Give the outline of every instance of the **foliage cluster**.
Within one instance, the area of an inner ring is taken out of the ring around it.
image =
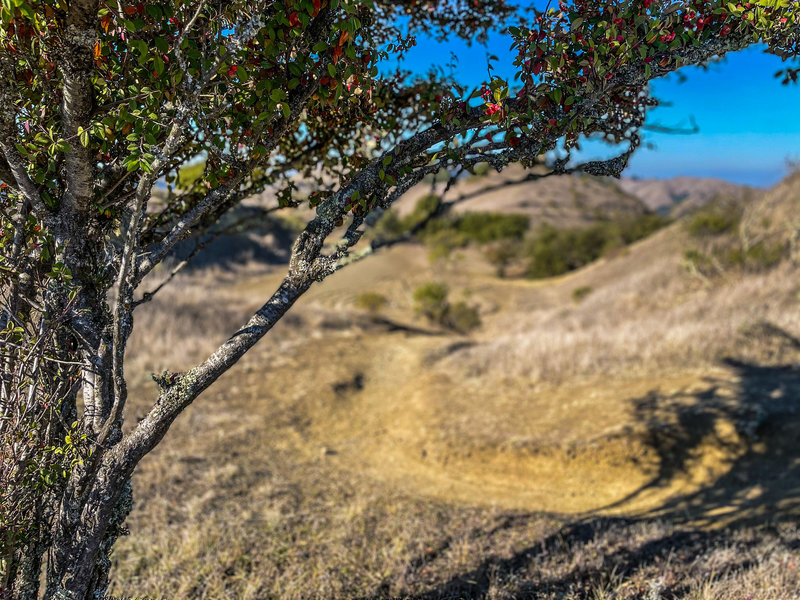
[[[367,291],[360,293],[356,300],[356,304],[359,308],[367,311],[371,313],[377,313],[387,305],[388,301],[386,297],[378,292]]]
[[[593,288],[590,286],[582,286],[575,288],[572,292],[572,297],[575,302],[580,302],[593,292]]]
[[[523,251],[528,263],[526,274],[528,278],[540,278],[560,275],[584,266],[596,260],[612,250],[623,247],[646,237],[666,225],[669,221],[663,217],[652,213],[624,219],[597,223],[584,228],[568,228],[560,229],[547,225],[540,227]]]
[[[438,282],[431,282],[418,287],[413,294],[416,312],[425,317],[430,321],[460,333],[464,334],[480,326],[481,320],[477,308],[473,307],[462,301],[450,302],[448,298],[449,290],[445,284]]]
[[[767,239],[748,240],[741,230],[740,224],[743,217],[744,205],[719,200],[693,213],[685,226],[693,243],[684,252],[684,263],[690,271],[706,277],[717,276],[733,271],[758,272],[771,269],[789,255],[790,249],[784,242]],[[769,226],[769,222],[762,225]]]
[[[695,213],[687,225],[687,229],[691,236],[699,238],[727,233],[734,231],[739,224],[741,217],[741,210],[721,210],[714,208],[708,208]]]
[[[412,212],[401,219],[393,209],[386,211],[376,225],[374,236],[381,238],[398,238],[412,235],[427,244],[432,259],[447,257],[455,248],[462,248],[472,243],[487,244],[504,240],[521,240],[529,227],[529,219],[523,215],[481,212],[457,214],[446,212],[440,197],[434,194],[428,194],[418,200]]]

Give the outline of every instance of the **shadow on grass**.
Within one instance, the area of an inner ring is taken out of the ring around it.
[[[707,387],[702,390],[665,395],[654,391],[632,401],[633,411],[638,421],[646,426],[648,434],[647,444],[658,456],[658,471],[650,482],[613,506],[623,508],[627,502],[651,489],[669,486],[673,479],[685,473],[690,463],[700,461],[709,449],[719,449],[733,458],[724,475],[691,494],[675,497],[649,514],[680,520],[691,520],[701,525],[758,523],[766,519],[794,519],[800,509],[800,367],[794,365],[780,366],[760,366],[726,358],[723,363],[730,369],[731,377],[724,379],[707,379]]]
[[[800,538],[796,525],[800,501],[800,366],[761,366],[725,358],[731,377],[705,380],[707,385],[700,390],[663,394],[655,390],[631,401],[631,409],[647,432],[646,444],[657,454],[660,466],[650,482],[610,508],[624,509],[626,503],[649,490],[668,485],[709,449],[720,448],[733,458],[725,473],[695,492],[674,497],[655,510],[627,518],[592,516],[558,527],[510,552],[498,552],[482,559],[479,564],[455,576],[442,564],[457,540],[445,539],[437,549],[411,562],[405,577],[418,592],[409,597],[421,600],[468,598],[659,598],[694,597],[712,581],[756,579],[765,592],[791,568],[795,588],[775,597],[796,598],[800,590],[800,576],[797,572]],[[497,535],[551,517],[539,514],[508,514],[497,525],[472,532],[473,538],[486,537],[485,548],[498,548]],[[756,599],[760,595],[738,590],[733,582],[721,597]],[[774,556],[793,556],[789,567]],[[384,597],[385,590],[377,589],[374,598]]]
[[[764,556],[779,551],[796,553],[800,545],[795,534],[773,526],[745,529],[706,530],[676,527],[661,520],[596,517],[566,526],[507,557],[489,556],[476,567],[407,597],[417,600],[479,599],[483,598],[590,599],[608,598],[634,600],[680,598],[702,588],[711,579],[732,574],[743,576],[760,565]],[[407,578],[425,580],[425,573],[435,570],[435,563],[441,553],[431,555],[430,560],[417,562]],[[543,515],[516,515],[516,519],[540,520]],[[374,599],[387,597],[383,590],[377,590]],[[480,532],[490,538],[493,532]],[[755,598],[745,594],[741,598]]]

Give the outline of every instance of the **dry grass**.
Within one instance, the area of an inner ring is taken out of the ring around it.
[[[726,280],[712,284],[692,278],[681,265],[680,259],[659,241],[670,242],[677,232],[674,228],[642,243],[655,248],[634,248],[628,256],[616,259],[614,264],[599,264],[555,284],[552,298],[542,298],[528,310],[497,315],[484,343],[452,355],[444,365],[445,369],[460,369],[472,375],[483,376],[493,370],[538,381],[558,383],[577,377],[639,373],[657,373],[689,368],[707,368],[725,355],[745,360],[783,362],[796,358],[797,348],[775,346],[775,340],[753,337],[754,326],[767,322],[794,335],[800,334],[800,305],[795,284],[786,284],[797,280],[797,269],[789,263],[769,272],[760,274],[733,274]],[[579,303],[568,301],[569,294],[581,286],[591,287],[592,293]],[[642,259],[640,250],[648,251],[653,257],[646,267],[637,267],[634,261]],[[615,277],[609,271],[630,268],[628,277]]]
[[[138,504],[129,524],[133,533],[116,547],[113,594],[159,598],[354,598],[602,600],[796,600],[800,595],[800,532],[791,522],[800,497],[800,466],[795,443],[800,426],[794,412],[800,373],[778,365],[796,361],[800,328],[796,268],[786,263],[767,273],[737,275],[711,282],[690,275],[680,263],[686,240],[672,227],[620,255],[558,280],[539,282],[498,280],[468,252],[465,261],[428,265],[423,248],[398,247],[353,266],[313,289],[258,347],[191,407],[134,476]],[[183,369],[203,358],[250,314],[277,284],[281,273],[209,270],[183,276],[139,311],[128,370],[135,417],[155,391],[147,372]],[[481,308],[482,328],[468,336],[433,330],[413,313],[413,288],[436,279]],[[358,309],[357,298],[367,291],[390,299],[379,318]],[[722,369],[716,364],[722,355],[739,358],[739,367]],[[593,290],[577,304],[572,291],[582,286]],[[604,505],[628,494],[615,510]]]
[[[308,447],[309,426],[302,413],[277,401],[253,414],[254,398],[213,394],[186,419],[179,421],[171,438],[144,465],[136,481],[139,504],[131,523],[134,536],[121,542],[115,554],[115,595],[146,595],[156,598],[414,598],[421,600],[468,598],[614,599],[793,600],[800,594],[800,533],[794,525],[739,525],[727,529],[706,531],[660,519],[575,518],[486,507],[479,508],[426,500],[352,471],[334,451]]]

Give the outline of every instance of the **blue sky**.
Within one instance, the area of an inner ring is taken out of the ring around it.
[[[647,123],[688,127],[693,119],[700,129],[699,133],[684,135],[648,132],[644,138],[654,149],[641,148],[631,161],[625,176],[668,178],[681,175],[722,178],[733,182],[765,187],[775,184],[788,173],[787,160],[800,161],[800,85],[783,86],[773,75],[784,65],[779,58],[765,53],[762,48],[752,48],[729,56],[723,62],[711,65],[708,69],[688,68],[681,71],[686,77],[684,82],[674,75],[654,82],[652,86],[655,96],[670,106],[661,106],[651,111]],[[510,38],[499,33],[491,36],[488,47],[478,45],[468,46],[460,40],[438,43],[431,39],[418,38],[417,46],[410,51],[402,66],[416,72],[426,72],[432,65],[446,66],[451,60],[451,52],[458,57],[456,73],[459,80],[474,86],[487,78],[487,52],[501,59],[494,65],[497,75],[513,76]],[[590,145],[586,150],[587,158],[608,155],[608,150],[597,145]]]

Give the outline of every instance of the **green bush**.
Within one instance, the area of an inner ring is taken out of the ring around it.
[[[454,249],[467,246],[471,243],[484,244],[504,240],[521,240],[530,225],[527,217],[523,215],[509,215],[497,213],[467,213],[462,215],[448,215],[431,219],[420,233],[420,237],[431,249],[431,258],[440,258],[448,255]]]
[[[489,263],[495,266],[498,277],[505,277],[507,268],[520,255],[521,247],[519,241],[507,240],[502,240],[486,247],[484,254]]]
[[[434,194],[429,194],[420,198],[417,202],[413,210],[404,220],[407,230],[414,228],[437,213],[440,209],[441,205],[441,197]]]
[[[418,287],[414,292],[413,296],[415,303],[415,308],[416,312],[435,322],[442,322],[448,306],[447,297],[449,291],[448,287],[444,284],[436,282],[431,282]]]
[[[388,209],[383,214],[372,229],[371,235],[379,239],[393,239],[398,237],[407,232],[406,224],[399,216],[396,211],[392,209]]]
[[[398,215],[397,211],[390,209],[385,211],[372,229],[371,236],[378,239],[391,239],[398,238],[414,230],[419,227],[439,211],[441,204],[441,198],[433,193],[420,198],[411,213],[402,218]]]
[[[521,215],[494,213],[467,213],[455,220],[454,226],[460,232],[467,236],[469,240],[479,243],[486,243],[508,239],[521,239],[529,227],[529,220],[527,216]]]
[[[415,309],[417,313],[422,315],[432,322],[461,333],[465,333],[479,326],[481,322],[477,309],[468,305],[461,300],[452,304],[446,300],[449,292],[447,285],[437,282],[432,282],[418,287],[414,293]]]
[[[388,302],[385,296],[375,292],[369,291],[361,293],[357,298],[356,301],[357,307],[375,314],[385,307]]]
[[[463,301],[459,301],[452,304],[448,305],[442,324],[460,333],[466,333],[480,326],[481,320],[477,308],[470,306]]]
[[[769,244],[761,242],[745,250],[738,238],[723,246],[712,248],[705,253],[693,247],[684,251],[684,259],[689,266],[698,272],[706,276],[720,275],[729,270],[738,269],[750,272],[760,272],[770,269],[775,266],[788,255],[788,248],[782,244]]]
[[[585,228],[558,229],[548,225],[542,226],[528,245],[526,254],[530,260],[526,273],[529,278],[541,278],[561,275],[591,263],[612,250],[626,246],[649,235],[670,222],[659,215],[649,214],[620,220],[601,222]]]
[[[746,266],[752,270],[758,271],[771,268],[778,264],[788,253],[786,247],[782,244],[769,244],[761,242],[747,249],[745,256]]]
[[[590,286],[580,286],[582,287],[575,288],[572,293],[573,300],[576,302],[580,302],[588,296],[594,289]]]
[[[448,257],[453,250],[467,246],[469,243],[469,238],[465,235],[457,230],[446,228],[437,228],[432,231],[426,232],[424,236],[425,243],[429,250],[429,258],[433,261],[439,259]]]
[[[735,211],[730,211],[724,212],[718,209],[710,208],[696,213],[688,223],[688,231],[693,237],[716,236],[732,231],[738,226],[740,219],[739,214]]]

